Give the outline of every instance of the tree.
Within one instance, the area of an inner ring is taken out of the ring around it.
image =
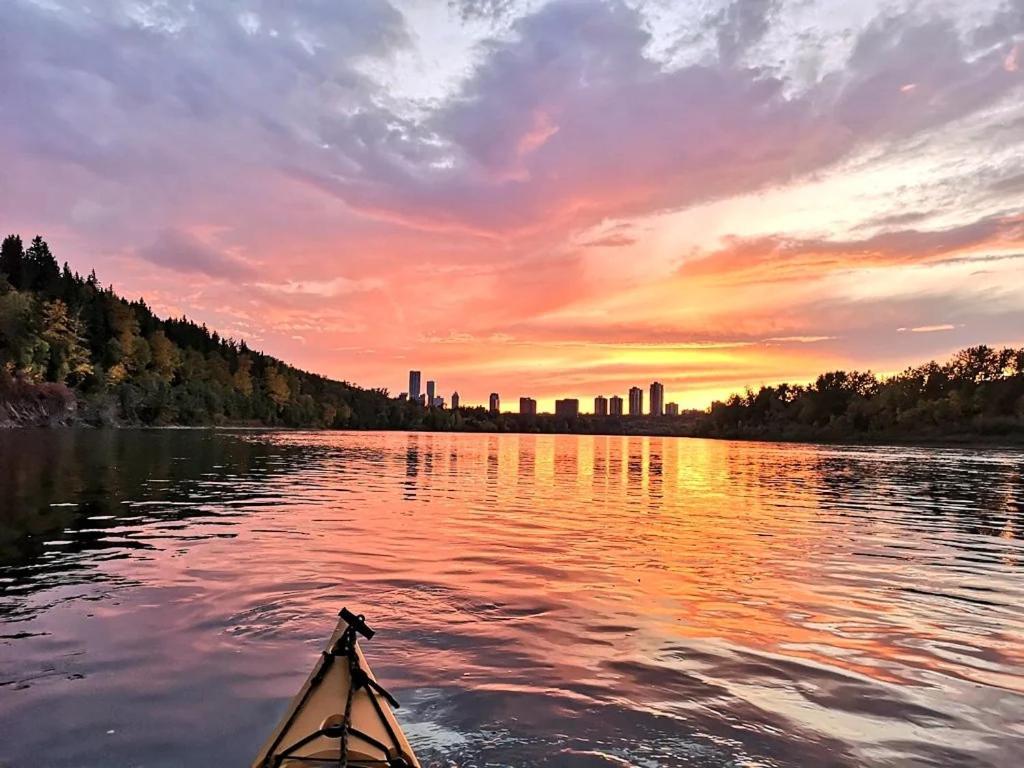
[[[253,385],[251,373],[252,367],[252,359],[250,355],[246,354],[241,354],[238,358],[237,367],[232,376],[232,385],[235,390],[243,396],[247,398],[251,396],[253,391]]]
[[[47,244],[41,237],[37,235],[24,255],[22,281],[22,288],[50,293],[55,290],[60,277],[60,269]]]
[[[78,316],[70,313],[66,304],[59,299],[43,303],[41,337],[48,344],[50,357],[47,374],[47,380],[77,385],[94,372]]]
[[[12,286],[17,289],[22,288],[22,278],[24,255],[23,243],[19,235],[11,234],[6,237],[0,247],[0,273],[4,274]]]
[[[36,327],[35,302],[28,293],[16,291],[11,291],[0,296],[0,360],[11,373],[20,371],[33,379],[41,379],[45,377],[49,351],[46,342],[38,335]]]
[[[163,330],[156,330],[149,336],[148,341],[151,353],[151,365],[154,371],[161,380],[167,383],[172,381],[182,361],[181,354],[176,345],[168,339]]]
[[[275,405],[280,409],[289,401],[291,394],[287,378],[274,366],[267,366],[264,373],[264,383],[268,396]]]

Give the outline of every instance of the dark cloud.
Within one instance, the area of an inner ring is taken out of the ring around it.
[[[428,222],[507,232],[585,224],[607,215],[625,215],[670,209],[792,181],[874,145],[904,143],[993,104],[1010,93],[1019,81],[1003,67],[1004,52],[968,49],[951,21],[908,14],[881,18],[860,35],[848,67],[805,90],[795,91],[767,71],[703,64],[668,70],[647,55],[651,39],[638,12],[620,1],[557,0],[514,22],[511,37],[488,41],[481,49],[480,63],[458,93],[424,121],[387,142],[362,143],[359,164],[367,174],[333,173],[306,168],[302,172],[353,206],[368,211],[385,210],[415,226]],[[726,60],[760,38],[771,18],[772,2],[729,5],[720,21]],[[389,114],[366,117],[391,126]]]
[[[168,270],[190,274],[200,274],[217,279],[246,280],[255,277],[255,270],[243,260],[210,247],[189,234],[176,230],[169,229],[161,232],[151,244],[138,250],[136,255],[145,260]]]
[[[475,65],[455,95],[412,117],[396,113],[380,85],[363,73],[366,58],[388,59],[411,41],[401,13],[386,2],[313,0],[290,3],[191,4],[181,0],[149,6],[109,6],[87,14],[72,2],[56,11],[15,0],[0,6],[0,60],[5,72],[0,107],[18,118],[0,123],[0,150],[63,168],[82,169],[106,183],[118,183],[150,201],[154,219],[190,205],[190,194],[217,195],[246,168],[281,174],[337,196],[351,209],[406,226],[504,236],[590,225],[603,217],[650,213],[783,184],[828,167],[859,149],[922,135],[994,104],[1019,84],[1019,75],[1005,70],[1006,48],[1024,21],[1009,10],[998,30],[963,38],[950,21],[906,13],[879,18],[860,34],[848,66],[801,91],[767,70],[741,68],[742,52],[761,42],[777,11],[776,0],[735,0],[713,19],[720,61],[669,69],[648,55],[652,38],[641,15],[622,0],[554,0],[513,22],[509,34],[481,43]],[[505,14],[506,0],[457,1],[460,13]],[[238,189],[233,204],[272,194],[268,188]],[[80,195],[92,195],[86,180],[74,177]]]
[[[712,26],[715,31],[720,60],[725,64],[731,66],[752,46],[760,41],[769,28],[772,13],[778,8],[781,0],[734,0],[727,7],[715,15]]]
[[[745,239],[735,238],[727,240],[725,246],[703,258],[686,261],[679,269],[681,275],[718,275],[727,280],[743,279],[772,280],[806,279],[808,274],[820,275],[829,270],[855,269],[860,267],[920,263],[950,263],[936,258],[948,254],[955,254],[968,249],[1008,242],[1017,243],[1024,242],[1024,219],[1018,217],[986,217],[964,225],[937,230],[904,229],[884,231],[871,237],[858,240],[840,240],[821,238],[798,238],[776,235]],[[958,256],[957,259],[970,260],[971,256]]]
[[[463,20],[474,19],[496,19],[504,17],[510,14],[516,6],[516,0],[449,0],[448,4]]]
[[[936,212],[924,211],[908,211],[889,214],[877,217],[866,222],[863,226],[868,227],[882,227],[903,226],[920,222],[926,220],[932,216]]]

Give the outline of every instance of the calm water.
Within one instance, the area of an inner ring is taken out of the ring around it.
[[[1024,455],[1019,452],[818,447],[636,438],[407,434],[50,431],[0,434],[0,766],[221,766],[246,764],[310,668],[343,603],[366,613],[380,634],[364,648],[378,675],[404,703],[398,715],[425,764],[446,766],[1006,766],[1024,765]]]

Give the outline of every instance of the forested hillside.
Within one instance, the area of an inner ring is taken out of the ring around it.
[[[142,300],[127,301],[99,283],[94,273],[84,278],[58,263],[45,241],[37,236],[26,248],[18,235],[5,238],[0,251],[0,406],[0,420],[16,423],[64,423],[76,421],[99,424],[244,424],[365,428],[389,425],[403,416],[383,391],[369,390],[302,371],[185,319],[159,319]]]

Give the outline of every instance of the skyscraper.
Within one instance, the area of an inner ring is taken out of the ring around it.
[[[614,416],[623,416],[623,399],[618,396],[612,396],[609,400],[609,415]]]
[[[643,390],[635,386],[630,388],[628,395],[629,397],[629,415],[634,416],[638,416],[643,415]]]
[[[664,409],[664,386],[659,382],[655,381],[650,384],[650,414],[653,416],[659,416],[663,415]]]
[[[496,414],[500,412],[500,399],[498,393],[491,393],[489,399],[489,410],[492,414]]]
[[[520,397],[519,404],[519,413],[522,415],[536,415],[537,411],[537,404],[535,399],[528,397]]]
[[[434,380],[428,380],[426,383],[426,387],[427,403],[433,408],[435,401],[435,395],[436,385]]]
[[[576,418],[579,414],[579,399],[561,399],[555,401],[555,412],[556,416],[560,416],[568,418]]]
[[[679,416],[679,407],[677,403],[674,402],[670,402],[665,404],[665,416]]]
[[[451,400],[451,410],[454,411],[458,410],[460,403],[460,397],[457,391],[452,393]]]
[[[594,402],[594,414],[597,416],[608,416],[608,399],[603,396],[596,396]]]
[[[413,401],[418,401],[421,393],[421,372],[417,370],[411,370],[409,373],[409,399]]]

